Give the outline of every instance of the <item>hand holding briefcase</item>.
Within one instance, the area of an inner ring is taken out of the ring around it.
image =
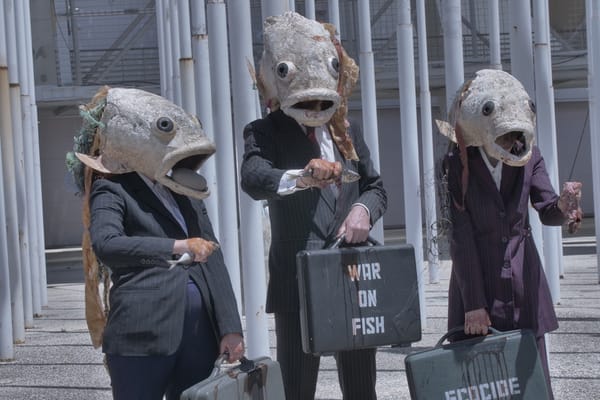
[[[421,329],[416,264],[413,247],[409,245],[382,246],[370,238],[377,245],[300,251],[297,255],[297,273],[300,297],[301,335],[304,352],[316,354],[415,342],[421,340]]]
[[[180,400],[285,400],[281,371],[278,363],[268,357],[262,357],[251,360],[244,357],[240,360],[240,364],[222,371],[221,366],[225,358],[224,354],[216,360],[214,369],[209,377],[187,389],[181,395]]]

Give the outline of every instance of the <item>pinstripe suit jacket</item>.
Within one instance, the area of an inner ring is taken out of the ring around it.
[[[386,209],[387,199],[380,176],[373,166],[368,148],[359,129],[354,126],[349,131],[360,161],[346,161],[335,147],[336,157],[344,166],[359,173],[362,177],[358,182],[342,184],[337,198],[330,188],[320,189],[312,188],[284,196],[277,195],[279,183],[285,170],[304,168],[311,159],[319,157],[319,152],[310,141],[298,123],[280,111],[276,111],[247,125],[244,132],[245,142],[245,152],[241,168],[241,183],[243,190],[256,200],[268,199],[271,228],[271,245],[269,255],[269,269],[270,275],[267,298],[267,312],[298,311],[298,287],[296,277],[296,253],[303,249],[321,249],[334,239],[335,234],[355,202],[360,202],[369,208],[372,223],[379,219]]]
[[[468,147],[469,178],[463,211],[459,211],[451,199],[452,230],[451,243],[452,271],[449,292],[449,313],[448,324],[450,328],[464,324],[464,312],[482,308],[487,308],[493,326],[501,330],[530,328],[539,336],[558,327],[553,305],[541,261],[532,236],[528,216],[528,207],[531,202],[544,225],[561,225],[565,219],[557,206],[558,198],[550,182],[543,159],[538,148],[534,146],[531,160],[524,167],[514,167],[503,165],[500,191],[496,187],[494,181],[477,147]],[[461,178],[462,166],[457,149],[446,158],[448,169],[448,186],[451,197],[461,204]]]
[[[135,172],[97,180],[93,184],[90,200],[91,222],[90,232],[93,248],[99,259],[111,269],[110,311],[103,339],[103,352],[111,354],[136,356],[141,355],[167,355],[175,352],[182,337],[187,282],[191,278],[200,289],[204,303],[208,308],[217,339],[228,333],[242,333],[241,324],[233,291],[221,251],[214,252],[205,264],[193,264],[188,268],[179,266],[169,270],[165,260],[171,259],[174,239],[186,239],[186,234],[171,214],[140,177]],[[216,240],[203,202],[172,193],[187,224],[188,237],[202,237],[208,240]]]

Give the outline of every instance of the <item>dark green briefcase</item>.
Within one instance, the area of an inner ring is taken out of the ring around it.
[[[302,346],[305,353],[317,354],[416,342],[421,339],[421,327],[416,264],[413,246],[407,245],[381,246],[371,238],[372,246],[347,247],[300,251],[297,255],[297,271],[299,290]]]
[[[455,342],[443,345],[444,340],[463,331],[463,326],[450,331],[440,339],[433,349],[410,354],[405,358],[406,372],[412,400],[476,400],[499,399],[526,400],[548,400],[548,394],[545,377],[538,352],[535,337],[530,330],[518,330],[501,332],[491,328],[489,335]]]

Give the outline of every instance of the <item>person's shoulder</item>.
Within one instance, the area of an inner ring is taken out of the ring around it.
[[[460,162],[460,150],[458,146],[453,146],[445,153],[444,157],[444,161],[448,163],[453,163]]]
[[[271,112],[263,117],[255,120],[247,124],[244,130],[244,137],[246,138],[250,135],[268,135],[277,131],[286,130],[290,125],[298,123],[294,119],[284,114],[282,110],[277,110],[272,112]]]
[[[130,173],[109,175],[97,177],[94,181],[92,185],[92,190],[96,190],[104,188],[112,188],[113,190],[127,185],[131,180],[136,178],[136,172],[132,172]]]

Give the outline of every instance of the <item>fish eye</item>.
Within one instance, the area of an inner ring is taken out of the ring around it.
[[[282,61],[277,64],[275,68],[275,71],[278,77],[283,80],[286,81],[290,80],[294,76],[296,69],[296,68],[293,62],[289,61]]]
[[[531,110],[535,115],[536,113],[536,107],[535,103],[531,100],[529,100],[529,106]]]
[[[328,66],[330,70],[330,72],[333,76],[337,77],[339,73],[340,66],[339,61],[337,57],[332,57],[329,60],[329,62]]]
[[[161,131],[169,133],[170,132],[174,129],[174,124],[172,120],[170,118],[166,117],[159,117],[156,123],[157,128]]]
[[[280,78],[286,78],[289,72],[289,67],[287,63],[285,62],[280,62],[276,67],[276,69],[277,73]]]
[[[488,101],[483,105],[482,110],[482,114],[485,116],[489,116],[494,110],[495,105],[493,101]]]

